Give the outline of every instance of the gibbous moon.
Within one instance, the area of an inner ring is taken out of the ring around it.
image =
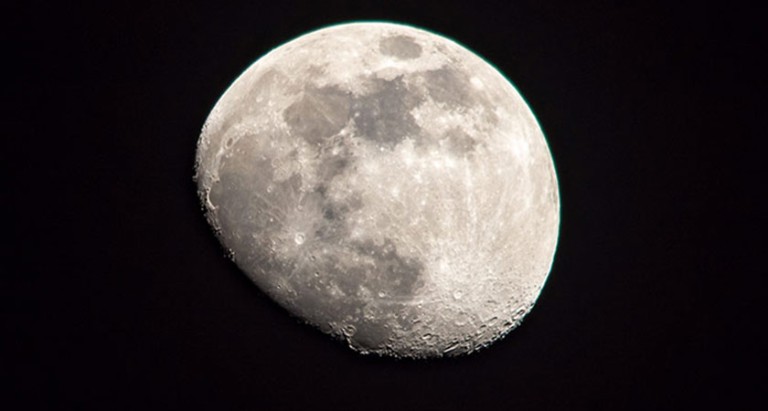
[[[545,138],[531,110],[513,86],[487,62],[454,41],[420,29],[390,23],[356,23],[333,26],[306,34],[277,48],[255,62],[224,93],[208,117],[198,143],[195,176],[209,222],[237,265],[269,296],[299,318],[344,341],[355,351],[400,357],[434,357],[470,353],[499,339],[519,324],[533,306],[549,274],[556,246],[559,226],[559,194],[553,163]]]

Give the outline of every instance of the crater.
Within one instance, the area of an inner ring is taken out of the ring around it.
[[[383,54],[405,60],[416,59],[422,54],[422,48],[412,37],[403,35],[384,37],[379,43],[379,51]]]

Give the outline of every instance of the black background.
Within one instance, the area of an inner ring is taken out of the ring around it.
[[[3,274],[3,371],[10,379],[8,401],[22,408],[157,409],[486,409],[677,409],[694,405],[765,409],[764,342],[760,339],[763,285],[756,259],[764,247],[758,199],[767,186],[757,142],[765,128],[756,126],[764,73],[756,67],[766,50],[757,10],[745,6],[645,1],[619,7],[612,2],[442,2],[284,1],[235,4],[135,2],[89,5],[34,3],[5,7],[8,104],[3,158],[7,233],[12,268]],[[558,172],[563,207],[560,240],[551,276],[534,310],[509,337],[471,356],[429,361],[405,361],[362,356],[295,320],[255,288],[225,256],[203,217],[192,180],[196,140],[208,113],[227,86],[260,55],[300,34],[334,23],[363,19],[384,19],[412,24],[454,38],[490,61],[515,84],[535,112],[547,136]]]

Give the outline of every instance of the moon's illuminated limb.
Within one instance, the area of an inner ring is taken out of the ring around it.
[[[533,305],[547,277],[556,246],[559,221],[559,202],[556,177],[546,141],[532,113],[513,86],[487,62],[451,40],[408,26],[380,23],[355,23],[315,31],[279,47],[253,64],[223,95],[208,118],[198,144],[196,176],[209,221],[240,268],[267,293],[288,310],[326,332],[342,337],[356,350],[398,356],[421,357],[468,353],[492,342],[516,327]]]

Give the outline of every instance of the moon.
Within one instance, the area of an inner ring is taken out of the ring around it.
[[[512,84],[486,61],[452,40],[418,28],[393,23],[349,23],[319,29],[288,42],[256,61],[226,90],[207,118],[198,142],[195,178],[208,220],[230,257],[260,289],[298,318],[342,340],[359,353],[419,358],[466,354],[491,344],[519,325],[534,304],[551,270],[559,229],[559,193],[552,157],[536,118]]]

